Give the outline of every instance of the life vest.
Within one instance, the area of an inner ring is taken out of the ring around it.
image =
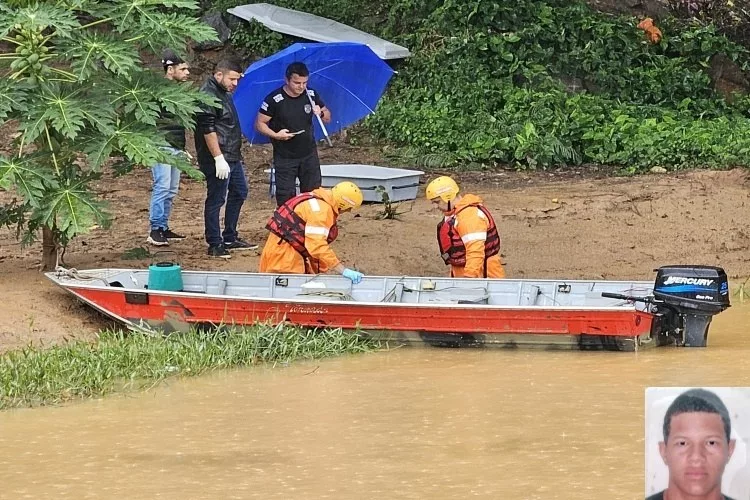
[[[446,264],[461,267],[466,266],[466,248],[458,232],[455,228],[456,218],[459,212],[471,207],[479,208],[487,218],[489,225],[485,242],[485,263],[488,258],[500,253],[500,238],[493,218],[487,209],[482,204],[472,204],[462,208],[452,216],[438,223],[437,230],[437,237],[441,255]]]
[[[314,260],[305,247],[305,229],[306,223],[294,210],[297,205],[308,200],[315,198],[325,203],[323,199],[318,197],[308,191],[299,195],[289,200],[276,209],[266,225],[266,228],[281,239],[291,245],[294,250],[298,252],[301,256],[312,264]],[[334,224],[329,230],[327,241],[330,244],[338,237],[338,228],[335,221],[336,217],[334,212]]]

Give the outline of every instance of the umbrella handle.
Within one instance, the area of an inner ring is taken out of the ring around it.
[[[275,166],[272,161],[271,166],[269,180],[269,197],[274,197],[276,193],[275,167]]]
[[[316,115],[319,124],[323,132],[329,146],[332,147],[332,143],[327,130],[324,124],[320,115]],[[311,106],[315,106],[315,104],[306,89],[305,88],[305,92],[311,105]]]

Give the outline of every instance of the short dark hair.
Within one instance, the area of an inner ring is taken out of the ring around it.
[[[219,61],[215,66],[214,73],[220,72],[224,73],[229,71],[233,71],[239,73],[243,73],[242,67],[240,63],[237,59],[233,58],[224,58]]]
[[[691,389],[679,395],[671,404],[668,408],[664,418],[663,427],[664,442],[666,443],[670,432],[671,418],[679,414],[695,412],[702,412],[718,414],[722,420],[726,436],[727,442],[730,440],[731,426],[728,409],[719,397],[713,392],[703,389]]]
[[[287,66],[285,75],[287,80],[292,78],[291,77],[295,74],[299,76],[305,77],[309,76],[309,71],[306,65],[302,62],[297,61],[292,63]]]
[[[162,63],[164,71],[166,72],[169,66],[175,66],[186,62],[183,58],[178,55],[171,49],[165,49],[162,55],[161,63]]]

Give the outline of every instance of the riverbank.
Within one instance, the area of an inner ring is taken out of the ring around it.
[[[103,332],[96,341],[77,340],[45,348],[28,347],[10,351],[0,355],[0,410],[9,408],[55,404],[82,398],[102,396],[113,392],[142,390],[155,385],[168,378],[192,376],[215,370],[233,368],[266,363],[286,363],[302,359],[315,359],[338,355],[367,352],[379,349],[379,343],[338,329],[330,329],[315,331],[282,325],[262,325],[246,328],[227,327],[207,332],[196,331],[162,337],[118,332]]]
[[[750,228],[747,222],[749,176],[746,169],[693,171],[614,178],[608,171],[590,169],[558,172],[519,172],[502,170],[456,174],[463,191],[480,195],[493,213],[499,228],[507,276],[515,278],[615,279],[651,280],[658,266],[674,264],[720,265],[727,271],[733,291],[750,273]],[[99,331],[116,326],[54,285],[38,272],[41,250],[39,243],[22,249],[9,229],[0,230],[0,280],[4,289],[0,305],[0,352],[27,346],[50,346],[72,339],[93,340]],[[400,220],[379,220],[382,205],[367,204],[353,216],[347,213],[340,220],[341,232],[332,248],[345,263],[371,275],[445,275],[446,268],[438,254],[434,229],[439,217],[423,197],[423,184],[416,200],[399,204]],[[128,260],[123,257],[128,249],[147,246],[150,175],[146,170],[104,181],[99,186],[116,219],[109,230],[98,229],[74,239],[65,255],[66,265],[77,268],[145,268],[150,260]],[[171,220],[172,228],[188,238],[169,245],[185,269],[225,271],[257,271],[260,251],[237,253],[228,262],[207,258],[203,234],[202,212],[205,188],[201,182],[183,180]],[[263,244],[268,234],[264,227],[275,205],[268,193],[266,173],[270,152],[263,148],[247,148],[245,162],[250,182],[250,195],[243,209],[239,229],[243,238]],[[359,163],[388,165],[383,158],[367,148],[342,147],[320,149],[323,163]],[[437,174],[424,174],[423,182]]]

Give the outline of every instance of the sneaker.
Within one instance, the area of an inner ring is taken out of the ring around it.
[[[214,246],[209,246],[208,251],[208,255],[211,257],[226,259],[231,258],[231,254],[227,251],[224,245],[218,245]]]
[[[181,240],[186,238],[186,236],[176,233],[169,229],[165,229],[163,232],[164,236],[169,240]]]
[[[156,229],[150,231],[149,237],[147,238],[147,242],[153,245],[158,246],[168,246],[169,244],[164,232],[162,229]]]
[[[241,239],[236,240],[231,242],[225,242],[224,247],[228,250],[254,250],[258,248],[258,245],[249,243]]]

